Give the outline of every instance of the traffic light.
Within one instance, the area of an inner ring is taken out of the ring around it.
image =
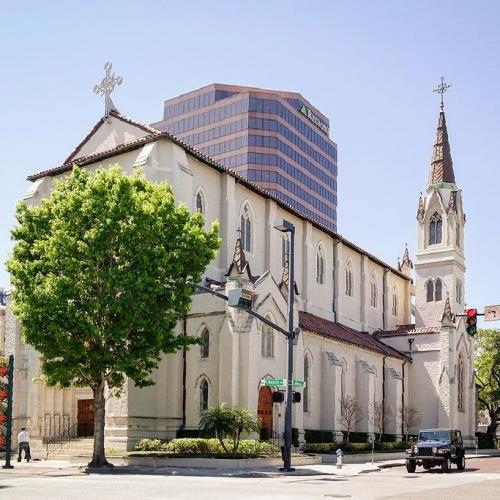
[[[466,329],[468,334],[473,335],[477,334],[477,309],[467,309],[466,312],[466,321],[467,327]]]
[[[284,401],[285,395],[284,397],[284,392],[280,391],[276,391],[272,393],[272,397],[273,403],[281,403]]]
[[[299,392],[294,391],[293,394],[293,400],[292,398],[293,403],[300,403],[301,401],[301,393]]]

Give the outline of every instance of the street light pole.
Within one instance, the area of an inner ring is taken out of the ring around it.
[[[283,223],[274,227],[282,232],[290,233],[289,277],[289,281],[288,286],[289,290],[288,303],[288,361],[287,384],[287,399],[285,417],[285,440],[283,458],[284,465],[281,470],[289,472],[295,470],[291,466],[292,428],[293,369],[294,339],[295,335],[294,328],[294,310],[295,288],[294,270],[295,246],[295,225],[283,219]]]

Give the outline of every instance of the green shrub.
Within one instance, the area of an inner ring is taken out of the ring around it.
[[[486,449],[490,449],[495,448],[495,441],[493,437],[489,434],[481,432],[476,432],[476,436],[478,439],[478,448]]]
[[[381,438],[381,442],[384,443],[395,442],[397,437],[397,435],[393,434],[382,434]],[[377,437],[378,439],[378,434]]]
[[[368,441],[368,433],[366,432],[350,432],[349,440],[353,443],[367,443]],[[347,434],[347,433],[343,431],[344,439],[345,441]]]
[[[217,439],[191,438],[182,438],[178,439],[171,440],[165,447],[165,450],[173,453],[182,454],[198,454],[207,455],[213,453],[223,453],[224,450]]]
[[[338,443],[305,443],[303,451],[306,453],[334,453],[339,446]]]
[[[160,451],[162,450],[165,443],[159,439],[142,439],[135,445],[135,450],[140,451]]]
[[[268,441],[270,438],[270,434],[267,428],[268,427],[261,427],[259,433],[259,437],[261,441]]]
[[[295,447],[299,447],[299,432],[298,428],[294,428],[293,426],[292,431],[292,445]]]
[[[178,429],[176,432],[176,438],[214,438],[216,433],[198,429]]]
[[[241,440],[238,450],[238,454],[259,455],[263,455],[270,456],[279,455],[279,451],[278,447],[268,442],[261,442],[254,440]]]
[[[306,429],[304,436],[306,443],[334,443],[333,433],[332,431]]]

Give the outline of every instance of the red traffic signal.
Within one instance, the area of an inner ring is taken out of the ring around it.
[[[467,332],[471,335],[475,335],[477,332],[477,309],[467,309],[466,312],[467,317],[466,319],[467,329],[466,327]]]

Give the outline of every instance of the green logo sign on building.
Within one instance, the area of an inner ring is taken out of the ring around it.
[[[328,135],[329,133],[329,126],[314,114],[307,106],[303,105],[298,110],[304,115],[324,132]]]

